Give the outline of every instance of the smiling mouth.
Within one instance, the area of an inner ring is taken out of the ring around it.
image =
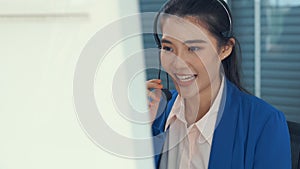
[[[196,80],[197,74],[175,74],[175,76],[179,82],[184,83],[190,82],[194,80],[195,78]]]

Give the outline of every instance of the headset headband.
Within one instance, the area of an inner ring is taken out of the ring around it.
[[[217,0],[222,6],[225,11],[226,11],[229,21],[229,28],[230,26],[229,31],[223,32],[222,33],[223,36],[226,37],[231,37],[232,35],[232,19],[228,9],[226,7],[220,0]]]
[[[161,49],[161,43],[158,35],[157,26],[159,17],[163,10],[166,5],[169,1],[167,1],[158,12],[156,16],[155,15],[153,30],[154,33],[153,34],[154,38],[158,48]],[[221,2],[221,0],[216,0],[220,5],[221,3],[221,5],[225,11],[228,17],[229,23],[229,31],[221,32],[221,33],[223,36],[228,38],[231,37],[233,32],[232,31],[232,19],[228,9],[227,8],[224,3]]]

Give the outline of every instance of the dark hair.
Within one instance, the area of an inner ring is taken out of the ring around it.
[[[160,12],[168,14],[175,15],[179,17],[183,17],[190,16],[195,18],[202,23],[207,30],[217,39],[219,47],[228,43],[230,38],[234,38],[236,40],[236,44],[233,46],[233,50],[229,56],[225,59],[222,62],[226,78],[237,86],[241,90],[247,92],[247,90],[243,88],[240,78],[241,73],[240,66],[240,58],[241,54],[240,50],[240,46],[233,34],[232,25],[232,17],[229,9],[226,3],[222,0],[169,0],[163,7]]]

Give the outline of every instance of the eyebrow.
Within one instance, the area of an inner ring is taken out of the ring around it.
[[[204,40],[196,39],[198,40],[190,40],[184,41],[185,44],[196,43],[208,43]]]
[[[208,43],[204,40],[197,39],[193,40],[189,40],[182,42],[186,44],[199,43]],[[165,43],[172,44],[172,42],[166,39],[162,39],[162,43]]]
[[[164,39],[162,39],[162,43],[165,43],[172,44],[172,42],[168,40]]]

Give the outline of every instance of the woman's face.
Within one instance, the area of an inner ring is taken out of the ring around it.
[[[163,19],[162,24],[162,44],[161,59],[162,65],[172,78],[179,94],[184,98],[190,98],[208,89],[209,91],[213,89],[212,85],[219,82],[220,78],[220,66],[221,62],[217,45],[217,41],[200,23],[195,21],[195,19],[191,17],[181,18],[171,16]]]

